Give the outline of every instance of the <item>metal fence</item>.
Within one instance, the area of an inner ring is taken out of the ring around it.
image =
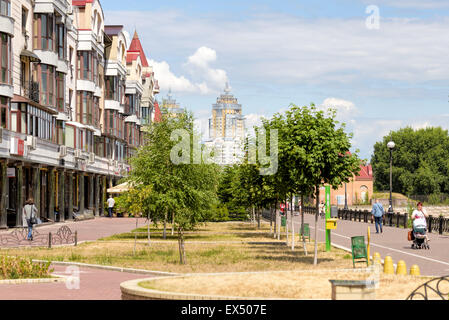
[[[371,211],[365,210],[352,210],[338,209],[338,219],[366,223],[372,223],[372,218]],[[449,218],[439,217],[433,217],[431,214],[427,219],[428,233],[436,232],[440,234],[449,233]],[[395,227],[400,228],[409,228],[408,223],[409,217],[407,213],[402,214],[400,213],[387,214],[383,218],[383,224],[387,226]],[[316,210],[314,207],[305,207],[303,211],[307,214],[315,214]]]
[[[73,244],[77,247],[78,238],[77,231],[73,232],[68,226],[61,226],[56,232],[42,233],[33,228],[33,240],[31,241],[27,240],[28,234],[27,228],[18,228],[13,231],[9,233],[0,234],[0,247],[4,248],[11,247],[33,246],[40,247],[46,247],[50,248],[56,245],[66,245]]]

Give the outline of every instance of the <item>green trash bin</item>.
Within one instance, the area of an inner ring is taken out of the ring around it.
[[[356,237],[351,237],[352,257],[353,261],[353,266],[355,269],[356,263],[366,263],[368,267],[369,266],[367,253],[367,248],[365,243],[364,236],[354,236]]]
[[[281,225],[282,227],[286,227],[286,223],[287,221],[286,217],[282,217],[281,220]]]
[[[310,243],[310,229],[309,224],[305,223],[304,226],[304,235],[302,235],[302,231],[300,226],[299,231],[300,238],[302,236],[304,236],[304,238],[308,238],[308,239]]]

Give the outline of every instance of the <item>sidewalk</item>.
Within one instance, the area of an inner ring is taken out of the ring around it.
[[[79,267],[79,289],[76,288],[76,281],[71,281],[68,283],[54,283],[32,284],[6,285],[0,285],[0,300],[121,300],[121,296],[120,283],[130,280],[142,278],[148,278],[152,276],[146,275],[104,270],[93,268]],[[55,270],[54,274],[75,277],[75,274],[66,274],[67,266],[52,266]]]
[[[136,228],[136,218],[117,218],[97,217],[94,219],[86,220],[74,222],[76,221],[48,224],[37,227],[36,231],[40,234],[56,233],[61,227],[65,226],[69,227],[73,234],[76,230],[77,232],[78,242],[85,241],[94,241],[104,237],[106,237],[130,231]],[[137,218],[137,225],[139,227],[144,226],[146,219],[144,218]],[[0,235],[10,234],[18,229],[0,230]]]

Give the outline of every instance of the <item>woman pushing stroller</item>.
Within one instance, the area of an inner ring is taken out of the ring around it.
[[[429,248],[427,243],[430,241],[426,233],[427,231],[427,224],[426,220],[429,216],[423,207],[422,203],[420,201],[417,205],[417,209],[413,211],[412,215],[413,225],[414,244],[411,246],[420,248],[423,243]]]

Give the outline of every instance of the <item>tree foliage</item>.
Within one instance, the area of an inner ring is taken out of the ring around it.
[[[132,199],[133,193],[139,195],[134,197],[145,210],[144,215],[150,215],[153,221],[166,221],[170,216],[178,233],[181,263],[185,263],[184,238],[184,230],[193,230],[198,224],[211,219],[211,210],[218,202],[217,195],[218,181],[220,168],[213,164],[206,164],[202,161],[193,164],[193,153],[199,142],[193,128],[193,116],[187,112],[176,117],[163,116],[161,122],[153,123],[148,129],[144,146],[140,148],[137,155],[131,159],[132,170],[128,179],[129,183],[135,188],[127,196]],[[175,156],[186,156],[190,161],[179,163],[173,161],[173,151],[182,141],[172,134],[180,130],[186,132],[190,140],[182,145],[189,148],[180,150]],[[150,190],[144,196],[140,194],[141,190]],[[138,200],[140,196],[145,199]]]
[[[449,193],[449,138],[448,131],[438,127],[431,127],[415,130],[409,126],[392,132],[374,145],[374,152],[371,161],[373,167],[374,181],[374,188],[379,191],[389,190],[390,182],[390,154],[387,145],[390,140],[394,141],[396,146],[393,152],[393,164],[392,177],[393,191],[408,195],[426,195],[444,193]]]

